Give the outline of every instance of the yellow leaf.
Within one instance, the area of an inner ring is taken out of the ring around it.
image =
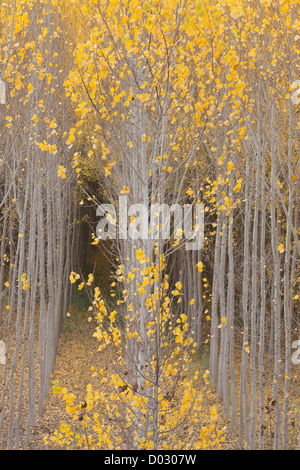
[[[61,165],[59,165],[58,168],[58,172],[57,176],[63,179],[67,178],[66,177],[66,169]]]
[[[137,260],[139,260],[143,258],[144,257],[144,253],[142,249],[138,249],[136,252],[136,256]]]
[[[49,126],[50,129],[54,129],[57,128],[57,123],[56,125],[55,121],[52,121]]]
[[[216,406],[212,406],[211,411],[211,420],[214,421],[217,419],[217,413]]]
[[[122,194],[128,194],[130,191],[128,187],[127,186],[123,186],[123,189],[119,192]]]
[[[202,272],[203,270],[203,264],[201,261],[197,263],[196,266],[198,268],[198,272]]]
[[[284,245],[282,243],[277,247],[279,248],[277,248],[280,253],[283,253],[284,251]]]

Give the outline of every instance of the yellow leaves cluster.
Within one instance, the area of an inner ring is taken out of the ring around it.
[[[27,279],[27,274],[25,273],[23,273],[21,277],[22,284],[22,288],[23,290],[27,290],[30,286],[30,285]]]
[[[75,138],[75,134],[76,130],[75,128],[71,128],[69,132],[69,134],[68,138],[66,142],[66,145],[70,145],[74,142]]]
[[[136,250],[136,259],[141,263],[143,263],[145,260],[145,256],[144,251],[140,248]]]
[[[88,113],[90,112],[90,108],[87,107],[87,103],[85,102],[80,102],[76,110],[75,111],[76,115],[83,117],[84,116]]]
[[[66,168],[61,165],[58,166],[58,171],[57,176],[63,179],[66,179]]]
[[[233,189],[234,192],[239,192],[241,188],[242,184],[243,178],[241,178],[237,180],[237,184],[236,185]]]
[[[59,428],[51,436],[47,435],[44,441],[49,445],[54,444],[59,446],[93,450],[102,449],[112,449],[117,450],[122,443],[120,435],[125,429],[133,425],[137,411],[143,423],[146,418],[148,399],[137,392],[137,385],[128,382],[117,373],[109,373],[106,368],[98,371],[98,384],[104,388],[95,388],[90,382],[86,388],[86,395],[82,401],[76,401],[76,396],[60,386],[57,380],[53,381],[53,392],[61,395],[66,405],[66,413],[73,419],[74,425],[68,424],[63,420]],[[180,388],[180,401],[171,395],[165,394],[163,389],[159,389],[159,431],[163,435],[164,449],[177,449],[179,445],[184,449],[218,449],[224,438],[221,430],[217,430],[216,425],[218,414],[215,405],[207,410],[202,409],[203,399],[192,380],[185,380]],[[153,435],[150,431],[139,439],[136,433],[135,439],[139,448],[149,450],[154,448]],[[179,427],[184,419],[185,425],[185,434],[184,441],[173,443],[168,430]],[[169,365],[168,370],[168,377],[174,377],[177,373],[176,367]],[[120,402],[124,404],[123,409],[119,407]],[[197,372],[194,380],[198,380]],[[188,425],[191,431],[186,431]],[[202,425],[203,421],[209,424]],[[200,425],[200,435],[198,430]]]
[[[198,270],[198,272],[203,272],[203,264],[201,261],[197,263],[196,266]]]
[[[69,277],[70,281],[71,284],[75,283],[80,277],[80,275],[76,273],[73,271],[72,271]]]
[[[56,154],[57,152],[57,148],[56,144],[51,145],[47,143],[47,142],[45,139],[44,141],[39,143],[37,142],[34,143],[39,147],[40,151],[41,150],[44,152],[48,152],[51,154]]]
[[[105,166],[104,171],[105,169],[105,177],[109,177],[107,176],[111,175],[111,171],[110,171],[115,164],[116,166],[116,161],[112,161],[114,162],[110,162]]]
[[[130,191],[128,187],[127,186],[123,186],[123,189],[119,192],[122,194],[129,194]]]
[[[223,316],[221,319],[221,322],[218,326],[218,328],[221,328],[227,325],[227,322],[226,317]]]
[[[153,400],[148,398],[153,396],[153,382],[157,365],[157,358],[155,354],[144,364],[140,371],[141,380],[137,382],[129,376],[124,359],[124,350],[131,341],[138,346],[142,340],[145,348],[145,334],[150,343],[160,335],[159,340],[163,360],[160,365],[160,377],[157,402],[159,418],[158,423],[158,431],[161,435],[166,449],[175,447],[171,436],[170,429],[176,428],[184,421],[188,427],[182,444],[183,448],[216,448],[220,445],[221,433],[216,430],[217,412],[215,406],[208,410],[202,410],[202,396],[199,392],[199,373],[195,372],[194,377],[181,379],[181,374],[186,374],[186,368],[192,352],[191,348],[196,346],[189,334],[188,316],[183,313],[177,317],[175,326],[170,330],[170,326],[174,320],[170,306],[172,300],[168,295],[169,289],[168,276],[161,274],[166,266],[162,254],[159,264],[143,264],[139,267],[139,262],[146,258],[144,250],[140,248],[136,251],[136,265],[126,272],[126,265],[120,263],[116,275],[130,281],[138,293],[140,289],[152,288],[144,300],[149,316],[144,331],[141,326],[140,317],[133,304],[126,305],[128,315],[120,322],[122,307],[120,311],[109,308],[98,287],[94,287],[94,299],[89,310],[96,312],[97,327],[94,335],[99,342],[99,350],[107,356],[112,352],[118,360],[117,369],[112,373],[108,367],[92,373],[97,376],[98,389],[90,383],[87,387],[84,400],[76,403],[76,397],[58,385],[54,385],[55,393],[60,393],[65,401],[67,414],[73,418],[75,426],[71,426],[65,422],[47,440],[48,444],[88,449],[118,448],[122,443],[121,435],[124,430],[135,424],[138,415],[141,427],[146,430],[146,424],[153,414]],[[141,437],[136,434],[137,446],[142,449],[152,449],[154,445],[153,431],[149,430]],[[182,283],[178,280],[173,291],[173,297],[182,290]],[[70,275],[70,282],[74,283],[79,279],[79,275],[72,271]],[[178,379],[178,391],[173,393],[173,382]],[[89,274],[88,283],[93,283],[93,275]],[[123,303],[126,303],[126,290]]]

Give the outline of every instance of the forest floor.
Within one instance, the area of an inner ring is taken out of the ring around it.
[[[65,324],[60,340],[57,356],[55,370],[52,376],[52,380],[58,382],[59,386],[64,387],[76,396],[76,403],[84,402],[87,391],[87,385],[91,383],[94,389],[100,387],[97,383],[97,376],[93,378],[93,372],[105,368],[107,361],[106,354],[98,351],[99,342],[92,336],[95,329],[95,322],[88,322],[88,315],[76,305],[70,309],[70,315]],[[32,430],[31,440],[28,448],[34,450],[40,450],[57,449],[58,447],[52,444],[49,447],[49,436],[53,435],[54,431],[59,429],[62,421],[70,422],[70,418],[67,415],[65,405],[61,395],[53,392],[52,387],[50,387],[49,396],[45,403],[44,410],[42,414],[38,416],[36,424]],[[230,422],[229,417],[221,416],[223,408],[221,403],[217,403],[217,398],[215,393],[211,392],[204,397],[204,402],[203,407],[208,411],[212,405],[217,405],[217,410],[219,415],[216,425],[218,429],[223,429],[223,433],[226,437],[225,441],[222,445],[223,448],[237,448],[237,442],[229,434]],[[206,357],[201,357],[192,365],[203,374],[208,366]],[[45,443],[45,438],[48,434],[48,444]]]
[[[82,291],[74,296],[74,301],[70,307],[69,314],[66,318],[60,339],[56,362],[55,370],[52,376],[52,381],[58,381],[59,385],[76,395],[77,402],[83,401],[86,395],[87,386],[90,382],[97,387],[97,376],[93,377],[92,370],[100,370],[105,366],[107,359],[105,353],[99,353],[98,349],[99,343],[93,335],[95,328],[95,321],[90,321],[88,309],[90,302],[86,294]],[[46,444],[44,439],[46,435],[50,435],[59,428],[61,423],[67,416],[64,402],[61,395],[54,393],[51,386],[49,396],[45,404],[43,413],[38,418],[32,432],[28,449],[37,450],[44,450],[53,448]],[[225,440],[222,444],[222,449],[238,449],[237,436],[230,435],[230,412],[226,414],[222,403],[218,402],[216,393],[212,392],[205,396],[205,408],[216,404],[218,412],[217,428],[222,429]],[[291,399],[291,410],[290,423],[291,447],[296,449],[298,437],[298,423],[297,409],[299,405],[299,371],[292,382]],[[89,261],[88,272],[93,272],[98,285],[109,285],[109,269],[106,257],[100,262],[93,250]],[[203,373],[209,366],[208,354],[204,354],[196,358],[193,367]],[[266,411],[267,427],[266,432],[266,441],[271,438],[268,433],[268,428],[272,429],[272,414]],[[237,368],[237,409],[239,392],[238,377],[239,371]],[[266,410],[268,406],[268,399],[266,395]],[[237,411],[237,425],[239,417]]]

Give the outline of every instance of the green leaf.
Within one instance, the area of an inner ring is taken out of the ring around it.
[[[52,382],[53,386],[53,393],[59,394],[59,392],[60,394],[62,389],[59,385],[59,381],[57,380],[55,380]]]

